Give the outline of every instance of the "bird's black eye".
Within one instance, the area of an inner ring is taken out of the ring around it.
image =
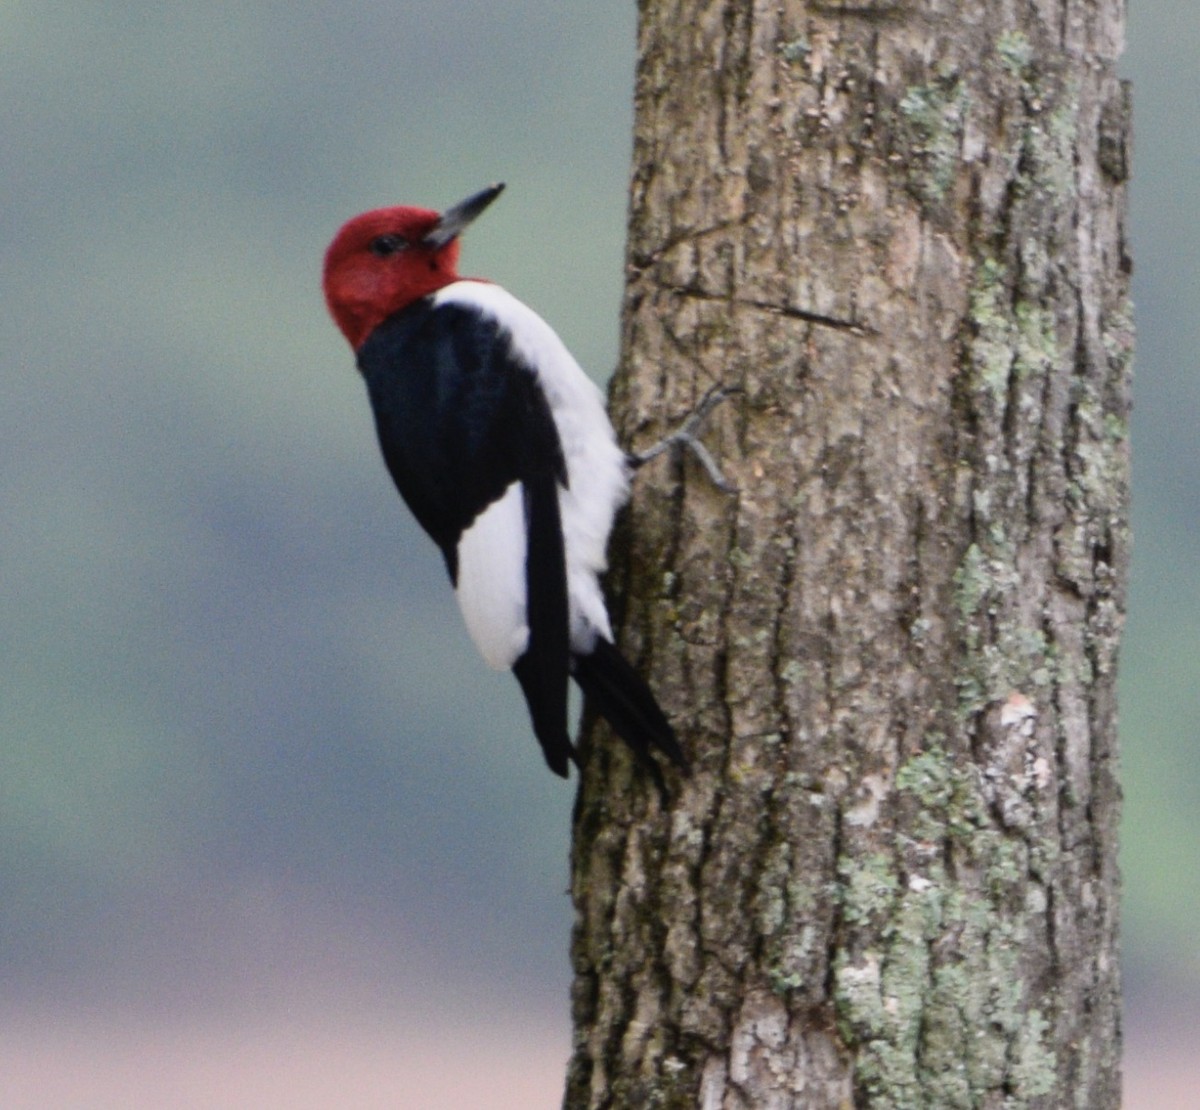
[[[385,234],[377,237],[370,242],[368,249],[376,256],[384,258],[404,250],[409,244],[405,238],[396,234]]]

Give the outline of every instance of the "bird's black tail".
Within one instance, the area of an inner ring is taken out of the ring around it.
[[[573,674],[584,694],[630,748],[653,777],[661,793],[666,794],[661,770],[651,754],[652,750],[660,751],[686,776],[691,770],[673,729],[646,683],[610,641],[598,636],[591,654],[574,656]]]

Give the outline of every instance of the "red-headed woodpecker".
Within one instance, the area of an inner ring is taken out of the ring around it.
[[[384,460],[400,493],[419,523],[441,549],[470,636],[489,665],[513,670],[525,696],[537,739],[553,772],[566,777],[569,759],[579,762],[567,730],[568,675],[573,676],[589,700],[663,785],[653,749],[686,772],[687,763],[673,730],[646,683],[616,649],[599,581],[614,515],[627,497],[630,470],[645,459],[626,456],[617,443],[600,394],[547,322],[496,284],[458,276],[459,235],[503,190],[497,183],[443,213],[412,207],[383,208],[357,216],[340,229],[326,253],[323,284],[329,311],[354,350],[369,393]]]

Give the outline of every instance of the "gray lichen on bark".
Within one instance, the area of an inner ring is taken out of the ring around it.
[[[683,463],[644,472],[613,556],[623,647],[644,666],[696,764],[666,807],[601,727],[588,723],[573,856],[575,1044],[567,1107],[1118,1106],[1115,668],[1129,546],[1127,425],[1131,326],[1124,213],[1130,102],[1114,71],[1123,31],[1120,0],[1043,0],[1027,5],[941,0],[870,3],[642,2],[623,363],[613,386],[613,408],[626,442],[647,443],[719,380],[745,391],[717,414],[712,441],[741,490],[730,499]]]

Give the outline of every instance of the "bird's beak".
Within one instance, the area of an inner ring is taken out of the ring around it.
[[[504,183],[494,183],[444,212],[433,228],[421,241],[422,245],[437,248],[443,247],[454,239],[499,196],[505,187]]]

